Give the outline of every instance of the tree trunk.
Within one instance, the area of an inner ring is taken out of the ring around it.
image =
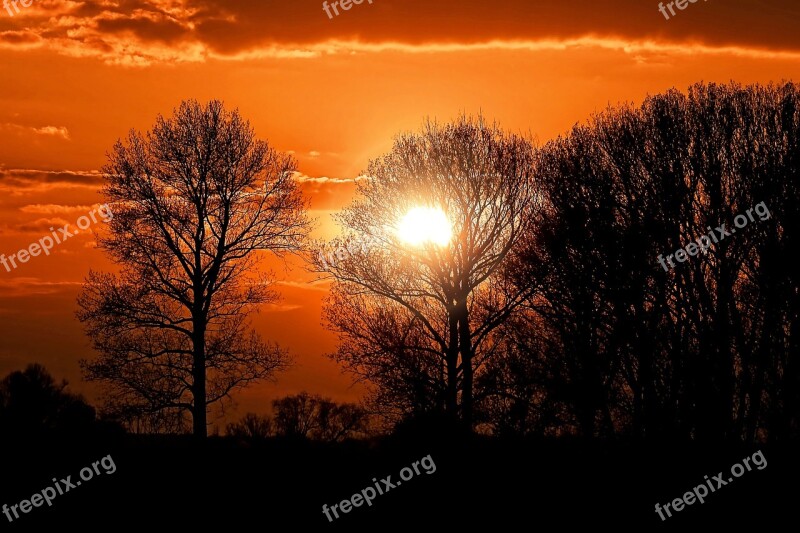
[[[447,349],[446,359],[447,369],[446,396],[446,414],[456,420],[458,416],[458,318],[455,313],[451,313],[449,320],[449,345]]]
[[[199,439],[205,439],[207,436],[207,414],[206,381],[205,348],[205,321],[201,319],[196,318],[193,331],[193,385],[192,389],[193,397],[193,435]]]
[[[469,315],[465,296],[457,305],[457,314],[459,326],[459,343],[463,376],[462,389],[462,419],[466,427],[471,430],[473,422],[473,351],[471,340],[471,331],[469,321]]]

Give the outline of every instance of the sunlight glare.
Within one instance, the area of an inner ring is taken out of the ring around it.
[[[441,246],[447,245],[451,238],[451,227],[446,215],[441,209],[426,207],[417,207],[412,209],[403,217],[398,229],[398,235],[400,239],[409,244],[418,245],[428,242]]]

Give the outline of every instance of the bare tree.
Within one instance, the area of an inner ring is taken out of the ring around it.
[[[357,435],[366,435],[369,431],[369,414],[361,406],[351,403],[338,404],[330,401],[324,401],[320,406],[320,419],[318,439],[327,442],[338,442]]]
[[[297,395],[288,397],[273,401],[273,408],[275,412],[274,419],[276,433],[281,436],[307,438],[313,431],[318,430],[317,401],[307,393],[303,392]]]
[[[267,250],[279,255],[300,249],[307,234],[306,205],[292,175],[296,163],[255,137],[252,127],[236,112],[226,112],[221,102],[213,101],[204,106],[191,101],[182,103],[169,120],[159,116],[153,130],[144,135],[132,131],[125,143],[118,141],[104,170],[107,182],[103,192],[114,213],[109,234],[98,238],[99,245],[122,267],[118,275],[90,272],[79,301],[78,315],[100,356],[97,360],[82,363],[86,379],[106,382],[117,405],[135,405],[140,412],[159,413],[166,410],[191,413],[194,435],[206,437],[208,406],[227,399],[231,392],[288,366],[288,354],[263,340],[250,328],[247,318],[256,305],[277,299],[268,276],[258,274],[259,250]]]
[[[345,240],[376,243],[359,253],[326,266],[316,257],[316,268],[331,275],[335,281],[325,318],[343,341],[335,358],[356,375],[373,383],[378,401],[399,402],[401,412],[440,409],[472,426],[475,374],[494,353],[496,330],[529,293],[528,286],[518,290],[497,276],[524,228],[533,222],[536,202],[531,181],[533,150],[529,140],[506,133],[483,119],[462,116],[453,123],[442,125],[428,120],[421,133],[397,136],[391,153],[370,163],[366,180],[359,181],[359,198],[338,218],[346,232]],[[417,207],[442,210],[451,226],[452,236],[447,245],[411,245],[395,232],[404,214]]]
[[[496,382],[505,385],[492,405],[507,412],[495,418],[510,427],[519,420],[510,409],[526,410],[523,431],[550,431],[559,425],[591,438],[621,434],[657,439],[666,435],[704,440],[779,439],[797,435],[800,409],[800,369],[796,363],[800,349],[800,282],[797,268],[789,261],[800,231],[800,87],[795,84],[741,86],[733,84],[696,84],[685,94],[675,90],[647,98],[639,108],[628,106],[610,109],[541,148],[537,162],[537,181],[546,195],[546,219],[522,239],[519,267],[510,272],[516,284],[544,287],[527,305],[531,327],[520,330],[514,347],[530,364],[498,368]],[[533,382],[548,397],[545,403],[504,402],[511,393]],[[710,246],[704,253],[692,242],[704,236]],[[677,262],[663,263],[673,253]],[[531,422],[547,422],[538,429]],[[557,403],[559,411],[547,413]]]
[[[271,418],[267,416],[263,417],[253,413],[247,413],[240,421],[228,424],[226,433],[234,439],[252,443],[264,441],[273,435],[273,424]]]
[[[301,438],[309,438],[329,442],[339,441],[367,431],[368,421],[368,413],[357,405],[348,403],[338,404],[327,398],[302,392],[296,395],[286,397],[273,401],[275,433],[279,436]]]

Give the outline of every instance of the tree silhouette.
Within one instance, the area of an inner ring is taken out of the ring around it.
[[[119,387],[111,387],[102,394],[103,404],[99,413],[102,418],[118,423],[130,433],[139,434],[183,434],[191,431],[191,422],[186,415],[186,411],[177,407],[159,408],[154,404],[149,403],[144,396],[136,396]]]
[[[315,257],[317,269],[330,275],[335,281],[324,313],[329,326],[340,334],[341,346],[335,357],[352,373],[374,385],[373,399],[388,412],[406,413],[442,411],[472,427],[476,374],[495,352],[495,331],[527,295],[529,288],[509,285],[498,275],[525,226],[533,222],[536,202],[531,185],[533,150],[528,140],[504,132],[480,118],[462,117],[450,124],[426,123],[421,133],[397,136],[390,154],[369,163],[368,178],[358,182],[358,199],[338,218],[346,230],[345,241],[378,243],[361,253],[325,266]],[[418,206],[443,209],[453,228],[449,246],[414,246],[404,243],[393,230],[405,213]]]
[[[300,249],[308,230],[304,201],[292,176],[296,165],[290,156],[277,152],[265,142],[256,139],[252,127],[236,112],[227,112],[217,100],[202,106],[193,101],[182,103],[170,119],[159,117],[153,130],[145,135],[132,131],[126,143],[118,142],[104,170],[107,182],[103,192],[114,213],[109,235],[98,237],[99,245],[122,267],[119,275],[91,272],[78,301],[78,315],[100,356],[97,360],[82,363],[86,378],[107,383],[111,400],[116,406],[133,406],[136,416],[191,413],[194,435],[206,437],[208,406],[224,400],[235,389],[271,376],[289,363],[285,352],[262,341],[246,320],[255,305],[275,300],[268,277],[256,274],[259,249],[281,254]]]
[[[11,437],[27,437],[41,435],[49,432],[71,430],[84,430],[95,421],[95,411],[79,396],[66,391],[68,384],[65,380],[58,384],[42,365],[30,364],[22,371],[12,372],[0,381],[0,435]]]
[[[254,413],[247,413],[240,421],[228,424],[226,433],[234,439],[251,443],[263,442],[274,434],[273,425],[272,420],[268,417],[262,417]]]
[[[665,434],[683,438],[726,440],[781,438],[797,434],[800,386],[797,333],[800,326],[800,282],[797,269],[788,260],[797,244],[800,203],[800,92],[794,83],[777,86],[694,85],[686,95],[674,90],[647,99],[640,108],[611,109],[542,148],[537,157],[537,179],[545,199],[542,223],[531,227],[515,257],[517,267],[506,271],[509,283],[542,289],[527,301],[524,316],[531,329],[510,333],[511,359],[525,353],[531,364],[496,369],[497,374],[519,371],[512,383],[536,383],[557,409],[555,421],[541,411],[531,419],[546,420],[549,428],[573,426],[586,437],[628,434],[650,439]],[[658,256],[673,253],[723,224],[736,232],[676,264],[673,269],[660,266]],[[764,207],[745,226],[734,228],[734,219],[760,204]],[[510,415],[508,410],[493,417],[499,422]]]
[[[368,415],[363,409],[354,404],[338,404],[326,398],[302,392],[302,393],[273,401],[274,418],[273,422],[276,435],[291,438],[306,438],[330,442],[340,441],[358,434],[362,434],[367,431]]]

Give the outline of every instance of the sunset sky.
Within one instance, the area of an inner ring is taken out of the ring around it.
[[[99,171],[115,141],[132,129],[149,130],[158,114],[168,115],[183,99],[219,99],[251,121],[258,135],[280,150],[293,152],[322,237],[334,234],[330,216],[353,197],[354,181],[370,160],[387,151],[396,132],[417,129],[425,116],[448,121],[463,112],[494,118],[507,130],[530,134],[542,143],[567,131],[575,124],[617,102],[640,103],[646,96],[675,87],[684,91],[692,82],[762,82],[800,79],[800,5],[796,1],[714,0],[693,2],[666,21],[655,1],[501,0],[495,2],[423,0],[367,0],[330,19],[316,0],[255,1],[131,0],[86,2],[34,0],[31,6],[0,10],[0,253],[9,255],[50,233],[49,227],[73,223],[102,200],[97,191],[103,180]],[[78,359],[92,356],[88,341],[74,317],[76,295],[89,268],[114,269],[94,246],[88,230],[56,247],[52,255],[36,257],[9,272],[0,267],[0,375],[39,361],[58,377],[69,378],[73,388],[95,401],[97,389],[81,381]],[[353,402],[361,393],[324,354],[335,347],[335,338],[321,326],[320,308],[328,289],[292,264],[275,266],[284,300],[263,308],[254,321],[262,334],[290,349],[298,365],[273,384],[259,385],[240,395],[234,417],[249,411],[266,412],[269,399],[306,390]]]

